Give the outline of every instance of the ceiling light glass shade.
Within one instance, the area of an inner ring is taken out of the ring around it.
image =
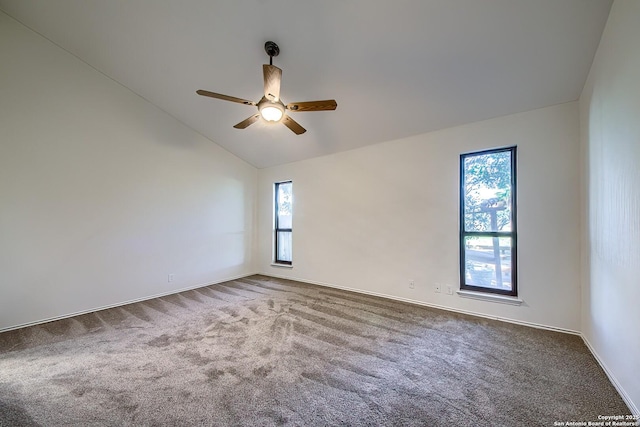
[[[267,105],[261,108],[260,112],[262,116],[266,121],[273,122],[279,122],[282,118],[284,113],[282,109],[272,104],[271,105]]]

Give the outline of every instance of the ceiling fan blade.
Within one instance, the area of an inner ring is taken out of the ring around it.
[[[275,66],[267,64],[263,64],[264,86],[264,93],[266,98],[272,101],[278,101],[279,99],[282,70]]]
[[[319,101],[297,102],[287,104],[286,109],[293,111],[321,111],[334,110],[337,108],[337,104],[335,100],[323,100]]]
[[[253,115],[237,124],[233,126],[234,128],[239,129],[244,129],[255,122],[260,118],[260,114],[258,113]]]
[[[306,129],[304,128],[289,116],[287,115],[286,114],[282,120],[282,123],[295,133],[297,136],[306,132]]]
[[[255,106],[256,104],[255,102],[235,97],[220,94],[204,90],[199,90],[196,92],[198,95],[205,96],[230,101],[247,105]]]

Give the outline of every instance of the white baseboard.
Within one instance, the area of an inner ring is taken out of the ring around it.
[[[611,371],[607,366],[591,344],[587,338],[584,334],[580,334],[585,344],[594,357],[598,363],[602,368],[609,379],[624,401],[631,411],[633,415],[640,417],[640,412],[635,404],[617,380]]]
[[[206,284],[200,284],[166,292],[113,304],[67,314],[18,325],[8,327],[0,329],[0,333],[22,328],[46,323],[59,320],[90,313],[118,307],[134,303],[145,301],[156,298],[162,297],[179,293],[208,286],[254,275],[259,273],[250,273],[230,277],[218,280],[214,282]]]
[[[379,297],[408,303],[423,306],[464,314],[515,324],[541,329],[581,336],[580,332],[568,329],[562,328],[514,319],[485,314],[426,302],[382,293],[368,291],[360,289],[347,287],[333,284],[285,276],[276,274],[270,273],[258,273],[261,275],[290,280],[349,291],[357,293]]]

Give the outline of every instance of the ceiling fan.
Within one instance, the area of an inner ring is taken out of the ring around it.
[[[337,106],[336,100],[329,100],[298,102],[289,103],[285,105],[280,98],[280,90],[282,70],[272,64],[273,57],[279,55],[279,47],[274,41],[267,41],[265,44],[265,50],[270,58],[269,64],[263,64],[264,88],[264,95],[257,103],[252,101],[216,93],[204,90],[198,90],[196,93],[200,95],[244,104],[246,105],[257,106],[259,112],[236,124],[233,128],[244,129],[255,122],[261,117],[268,122],[281,122],[297,135],[303,134],[306,130],[286,113],[288,111],[296,112],[311,111],[320,111],[335,110]]]

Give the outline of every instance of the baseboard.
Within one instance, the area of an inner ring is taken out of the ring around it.
[[[344,290],[352,292],[384,298],[408,303],[416,305],[428,307],[484,318],[541,329],[564,333],[581,336],[580,332],[568,329],[562,328],[514,319],[507,318],[454,308],[450,307],[402,297],[359,289],[342,286],[328,283],[315,281],[270,273],[260,273],[260,275],[291,280],[327,287]]]
[[[604,362],[595,349],[591,344],[585,335],[581,333],[581,336],[585,344],[605,373],[632,413],[634,415],[640,417],[640,412],[635,404],[617,380],[611,371]]]
[[[99,307],[45,319],[0,329],[0,333],[22,328],[37,325],[81,315],[95,312],[118,307],[162,297],[196,289],[216,284],[234,280],[254,275],[259,273],[250,273],[230,277],[206,284],[201,284],[153,295],[104,306]]]

